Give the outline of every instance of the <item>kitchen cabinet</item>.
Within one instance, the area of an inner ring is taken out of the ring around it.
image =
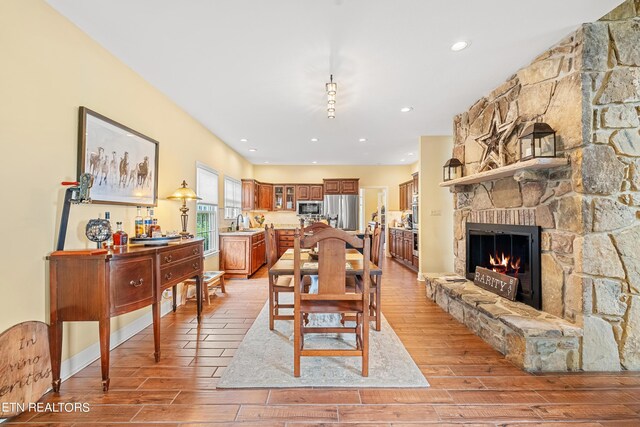
[[[315,201],[323,201],[324,196],[323,191],[323,185],[313,184],[309,186],[310,188],[310,199],[308,200]]]
[[[257,205],[259,210],[264,210],[271,211],[273,208],[273,199],[274,201],[273,192],[273,184],[267,184],[259,183],[258,192],[258,201]]]
[[[294,247],[294,236],[295,230],[291,229],[276,229],[276,235],[277,253],[279,258],[285,253],[287,249]]]
[[[389,240],[388,238],[389,244],[389,250],[390,254],[393,258],[397,256],[396,235],[396,229],[392,228],[389,231]]]
[[[295,201],[296,203],[296,189],[295,185],[277,185],[273,184],[273,192],[274,196],[273,201],[273,211],[296,211]]]
[[[419,193],[419,172],[416,172],[412,174],[412,192],[414,195]]]
[[[316,184],[302,184],[300,185],[296,185],[296,201],[323,201],[323,186]]]
[[[220,269],[225,271],[225,277],[232,278],[248,278],[253,274],[265,263],[266,247],[264,237],[264,231],[254,233],[236,232],[220,233]]]
[[[324,179],[324,195],[345,194],[359,194],[359,179]]]
[[[241,198],[242,196],[241,207],[242,211],[250,211],[256,209],[256,202],[258,198],[257,190],[258,191],[257,181],[244,179],[240,182],[242,182],[242,191]]]
[[[273,198],[273,185],[261,183],[255,180],[242,179],[242,201],[241,206],[243,211],[264,210],[272,210]]]
[[[413,254],[414,244],[414,231],[397,228],[389,228],[389,251],[391,256],[397,261],[415,271],[418,271],[419,265],[419,258]]]
[[[298,201],[306,201],[310,200],[310,186],[308,185],[297,185],[296,188],[296,197]]]
[[[399,210],[403,211],[411,209],[412,198],[413,194],[413,180],[402,183],[399,186]]]
[[[403,244],[403,255],[402,259],[407,263],[412,265],[413,261],[413,231],[403,231],[403,236],[402,240]]]
[[[359,192],[359,180],[357,179],[344,179],[346,180],[341,180],[340,187],[341,190],[341,194],[353,194],[357,195]]]
[[[331,195],[340,194],[340,180],[336,179],[325,179],[324,182],[324,194],[327,195]]]

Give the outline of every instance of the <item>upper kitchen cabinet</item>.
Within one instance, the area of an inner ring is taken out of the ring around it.
[[[399,185],[399,210],[403,211],[411,209],[412,199],[413,194],[414,190],[413,188],[414,184],[413,185],[413,180],[405,182]]]
[[[315,201],[322,201],[324,196],[323,187],[323,185],[318,185],[314,184],[309,186],[310,188],[310,200]]]
[[[295,211],[296,193],[296,189],[295,185],[273,185],[273,211]]]
[[[273,184],[265,184],[254,180],[242,179],[242,211],[263,210],[272,210],[273,206]]]
[[[412,186],[413,194],[418,194],[419,190],[419,172],[416,172],[412,174]]]
[[[359,190],[359,179],[324,179],[324,195],[341,194],[358,194]]]
[[[273,185],[269,184],[259,183],[258,198],[258,205],[260,210],[266,210],[271,211],[273,208],[273,199],[274,201],[273,192]]]
[[[316,184],[304,184],[296,186],[296,201],[323,201],[323,186]]]
[[[242,179],[242,198],[241,209],[244,211],[249,211],[257,209],[256,204],[258,197],[258,188],[257,181],[254,180]]]

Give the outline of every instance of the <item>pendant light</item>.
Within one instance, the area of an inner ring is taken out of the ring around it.
[[[328,118],[332,119],[335,118],[335,109],[337,89],[337,83],[333,82],[333,76],[331,73],[330,78],[330,82],[326,83],[327,103],[327,110]]]

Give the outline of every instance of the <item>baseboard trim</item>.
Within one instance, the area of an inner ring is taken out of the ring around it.
[[[61,379],[64,381],[91,364],[100,358],[100,346],[98,341],[90,346],[71,357],[63,361],[61,365]],[[111,350],[152,324],[152,314],[150,311],[116,331],[111,333],[110,338],[110,350]],[[161,305],[161,317],[172,311],[172,301],[163,301]]]

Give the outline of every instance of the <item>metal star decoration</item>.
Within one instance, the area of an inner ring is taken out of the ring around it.
[[[502,123],[501,113],[495,108],[493,114],[488,132],[476,139],[483,149],[479,171],[480,172],[504,166],[506,163],[504,145],[515,129],[517,124],[517,119],[506,123]]]

